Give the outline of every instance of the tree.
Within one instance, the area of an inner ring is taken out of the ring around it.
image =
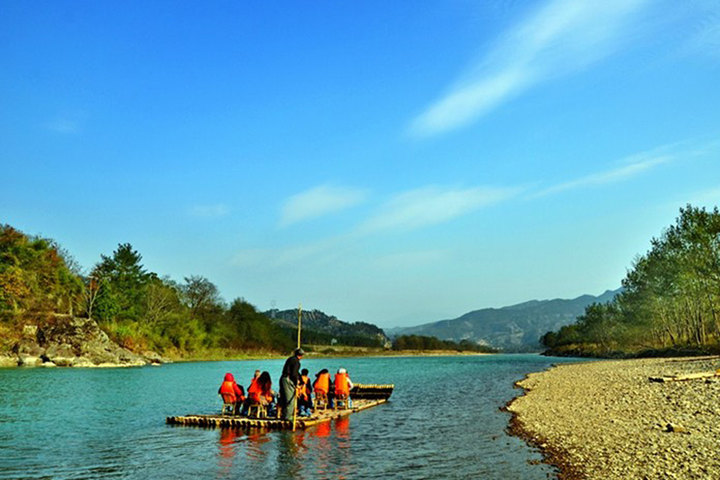
[[[720,348],[720,212],[717,207],[710,211],[688,205],[681,209],[675,224],[666,229],[659,238],[652,238],[649,252],[636,258],[622,283],[625,290],[608,305],[590,305],[575,325],[564,327],[554,336],[546,336],[546,345],[557,348],[578,343],[585,352],[607,352],[610,347],[618,347],[628,352],[634,352],[653,349],[688,349],[698,351],[709,351]]]
[[[135,321],[139,320],[144,313],[145,299],[148,283],[152,277],[144,268],[141,263],[142,257],[129,243],[120,244],[110,257],[101,254],[101,260],[94,268],[91,275],[99,279],[101,287],[98,295],[96,312],[101,320],[110,320],[116,316],[126,319]]]
[[[148,282],[146,296],[146,305],[144,323],[152,326],[161,325],[168,322],[171,319],[177,318],[176,314],[181,314],[186,310],[184,306],[181,302],[180,293],[180,289],[177,284],[168,278],[161,279],[154,277]]]
[[[8,225],[0,225],[0,311],[14,315],[27,312],[72,314],[74,305],[78,302],[82,289],[81,280],[68,267],[55,242],[45,238],[28,236]]]
[[[193,275],[189,277],[184,277],[185,284],[181,287],[184,302],[189,309],[193,318],[202,318],[204,314],[216,310],[218,306],[222,306],[222,302],[217,287],[205,277]]]

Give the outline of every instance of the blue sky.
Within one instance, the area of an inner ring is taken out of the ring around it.
[[[414,325],[534,299],[567,298],[617,288],[631,262],[673,221],[684,204],[712,207],[720,203],[720,9],[716,1],[608,1],[278,2],[29,2],[4,0],[0,11],[0,167],[0,222],[59,241],[86,269],[127,241],[142,254],[146,268],[179,281],[185,276],[201,274],[217,284],[226,300],[242,297],[261,308],[317,308],[347,321],[368,321],[383,327]]]

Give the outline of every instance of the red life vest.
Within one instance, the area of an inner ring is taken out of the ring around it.
[[[349,395],[349,391],[348,378],[346,373],[338,373],[335,377],[335,396],[345,396]]]
[[[237,402],[237,399],[234,384],[235,386],[235,381],[224,381],[220,388],[220,393],[223,397],[227,399],[232,403]]]
[[[319,375],[315,382],[313,386],[316,393],[327,394],[329,390],[329,385],[330,377],[329,373],[324,373]]]
[[[261,388],[258,384],[256,378],[253,378],[249,387],[248,388],[248,398],[252,400],[252,401],[256,403],[260,403]]]

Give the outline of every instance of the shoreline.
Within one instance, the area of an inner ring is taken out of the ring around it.
[[[650,382],[651,377],[715,371],[720,368],[720,356],[707,357],[662,358],[621,360],[605,360],[556,365],[545,371],[530,373],[514,384],[524,392],[508,402],[505,409],[512,414],[507,431],[540,450],[544,462],[558,468],[558,478],[562,480],[593,479],[629,479],[680,478],[695,479],[720,478],[720,459],[716,453],[720,448],[720,377],[663,383]]]
[[[75,365],[56,365],[51,362],[32,364],[17,364],[15,356],[4,356],[0,353],[1,358],[11,359],[14,361],[5,363],[0,362],[0,368],[128,368],[148,366],[158,366],[175,363],[212,362],[244,361],[275,360],[285,359],[290,354],[267,353],[229,355],[225,357],[211,354],[206,356],[190,357],[175,356],[163,357],[161,361],[142,363],[107,363],[94,364],[86,363]],[[399,351],[389,350],[385,352],[376,351],[368,352],[338,351],[333,353],[307,352],[306,359],[357,358],[410,357],[473,356],[495,355],[499,353],[489,353],[465,351],[439,351],[435,350],[429,351],[405,350]]]

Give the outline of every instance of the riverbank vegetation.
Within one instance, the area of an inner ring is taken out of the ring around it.
[[[294,325],[297,311],[273,311],[262,313],[242,297],[227,303],[220,295],[217,287],[205,277],[192,275],[179,282],[147,270],[142,263],[142,256],[128,243],[121,244],[109,255],[101,255],[100,260],[88,271],[83,270],[64,249],[51,239],[27,235],[8,225],[0,225],[0,353],[9,351],[21,339],[26,324],[49,328],[61,319],[76,317],[93,318],[116,344],[135,352],[153,351],[173,360],[207,360],[265,358],[287,354],[295,345],[298,330]],[[437,351],[454,352],[488,352],[492,350],[469,342],[454,343],[430,337],[408,336],[400,337],[391,345],[381,328],[362,322],[348,324],[317,310],[305,312],[303,341],[313,355],[375,355]]]
[[[612,357],[720,353],[720,213],[717,207],[710,211],[689,205],[681,210],[675,224],[666,229],[659,238],[653,238],[649,252],[636,258],[622,283],[624,290],[608,303],[590,305],[576,323],[544,335],[542,341],[549,354]]]
[[[207,278],[196,275],[185,277],[181,283],[147,270],[142,263],[142,257],[129,243],[121,244],[109,255],[105,255],[88,271],[84,271],[67,252],[51,239],[27,235],[8,225],[0,225],[0,350],[9,350],[20,338],[25,324],[48,325],[61,318],[77,316],[91,318],[118,344],[133,351],[153,350],[173,359],[212,359],[253,357],[286,354],[295,344],[298,330],[274,322],[241,297],[227,303],[220,295],[217,287]],[[308,329],[305,333],[315,340],[345,344],[342,334],[331,337]],[[350,346],[360,341],[352,336],[347,339]],[[382,346],[382,342],[376,340],[372,346]]]
[[[406,335],[397,337],[393,342],[392,347],[393,351],[447,351],[466,352],[489,353],[497,353],[497,350],[485,345],[481,345],[468,340],[464,340],[457,342],[446,340],[441,340],[435,337],[414,335]]]

